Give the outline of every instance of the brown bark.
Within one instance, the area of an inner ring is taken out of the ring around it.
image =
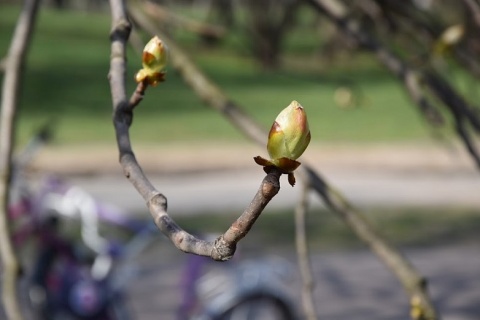
[[[113,118],[119,153],[120,163],[124,171],[124,174],[144,199],[157,226],[172,242],[177,248],[185,252],[210,257],[215,260],[229,260],[235,252],[237,243],[247,234],[268,203],[278,192],[280,188],[279,180],[281,172],[275,169],[269,170],[252,201],[241,215],[230,227],[226,232],[213,241],[206,241],[196,237],[182,229],[167,213],[167,198],[155,189],[144,173],[134,154],[130,140],[129,129],[132,124],[133,110],[142,100],[147,87],[146,83],[139,83],[133,95],[128,100],[125,87],[126,65],[126,45],[131,29],[131,25],[127,18],[124,2],[120,0],[111,0],[112,25],[111,38],[111,56],[109,77],[111,90],[114,113]]]
[[[0,129],[0,248],[3,267],[3,284],[2,293],[5,310],[8,319],[23,319],[20,310],[17,291],[17,282],[19,271],[19,263],[15,253],[11,239],[8,214],[9,194],[9,188],[12,171],[12,150],[14,145],[16,114],[21,83],[22,73],[38,9],[39,0],[27,0],[18,19],[6,60],[2,91]]]
[[[354,209],[352,205],[337,191],[324,180],[321,176],[307,164],[303,163],[296,172],[312,187],[323,200],[329,209],[338,215],[352,230],[357,236],[369,246],[392,272],[404,287],[413,301],[420,301],[424,319],[438,319],[427,292],[426,281],[400,252],[392,245],[369,223],[362,213]],[[147,15],[134,7],[130,7],[130,12],[139,26],[149,33],[157,35],[163,39],[170,49],[172,65],[205,103],[222,114],[247,137],[264,147],[267,133],[247,115],[223,92],[209,79],[204,75],[173,40],[169,38],[149,19]]]

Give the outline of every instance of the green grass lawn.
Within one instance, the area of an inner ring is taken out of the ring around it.
[[[311,127],[313,142],[354,142],[415,141],[429,139],[429,130],[395,79],[369,59],[363,56],[326,63],[307,49],[309,40],[312,48],[318,46],[311,35],[304,41],[287,40],[290,54],[285,55],[285,65],[280,71],[264,72],[242,51],[236,50],[242,40],[241,35],[231,35],[219,49],[208,49],[191,38],[178,33],[184,47],[195,54],[193,58],[205,72],[256,120],[268,128],[278,113],[293,100],[297,100],[306,108]],[[20,111],[19,140],[24,142],[34,129],[44,122],[53,119],[57,121],[57,141],[61,144],[112,143],[114,139],[111,121],[111,101],[107,78],[110,50],[109,42],[110,18],[103,14],[61,11],[42,8],[28,60],[22,92]],[[171,67],[165,83],[148,91],[145,100],[136,111],[132,134],[136,143],[173,143],[191,141],[217,140],[243,142],[243,138],[226,120],[209,109],[192,93]],[[342,109],[335,105],[333,97],[335,91],[343,82],[353,82],[364,94],[365,100],[359,108]],[[2,5],[0,12],[0,55],[5,55],[19,8]],[[140,60],[133,52],[129,52],[128,85],[130,92],[134,87],[133,75],[140,66]]]

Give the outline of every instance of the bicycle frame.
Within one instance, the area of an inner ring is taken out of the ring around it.
[[[33,191],[28,180],[25,176],[26,168],[40,146],[46,142],[46,134],[42,132],[33,138],[19,157],[15,159],[12,183],[13,190],[8,212],[10,218],[17,227],[13,235],[14,246],[21,249],[29,239],[34,239],[38,254],[30,276],[33,298],[42,303],[39,313],[44,314],[44,318],[53,318],[53,312],[69,312],[80,318],[87,318],[111,319],[105,314],[109,303],[125,295],[128,280],[123,277],[117,276],[119,263],[135,257],[158,234],[153,232],[151,224],[132,219],[118,209],[100,203],[85,191],[75,186],[71,186],[55,176],[42,177],[37,193]],[[94,257],[90,260],[78,254],[78,241],[60,234],[57,229],[60,221],[76,219],[80,222],[82,243],[92,251]],[[134,234],[131,240],[124,243],[103,237],[99,232],[100,221],[126,230]],[[99,302],[92,302],[95,294]]]
[[[35,137],[15,164],[14,181],[18,189],[17,200],[9,206],[9,215],[14,221],[24,222],[13,236],[14,243],[20,249],[29,238],[34,238],[40,252],[31,276],[34,291],[39,287],[46,291],[42,307],[47,319],[51,317],[51,312],[69,312],[80,318],[97,319],[129,319],[125,312],[112,316],[107,311],[109,304],[117,300],[121,301],[127,296],[127,288],[132,276],[127,270],[130,263],[135,260],[151,242],[158,238],[159,232],[153,223],[131,218],[129,214],[113,206],[99,202],[81,188],[69,185],[57,176],[47,176],[42,179],[37,192],[32,191],[24,174],[25,168],[37,149],[46,141]],[[231,310],[243,300],[261,297],[270,297],[290,311],[294,309],[288,297],[282,294],[282,290],[271,285],[278,282],[283,276],[273,275],[270,267],[266,268],[264,263],[240,263],[222,264],[228,268],[229,277],[238,279],[225,288],[221,296],[213,297],[209,302],[199,298],[199,286],[205,278],[204,267],[209,263],[215,263],[204,257],[190,256],[182,276],[182,302],[177,314],[178,319],[221,319],[221,315]],[[92,260],[79,256],[74,239],[68,239],[57,232],[58,222],[75,219],[80,222],[82,243],[93,253]],[[133,236],[128,242],[122,242],[100,235],[99,228],[100,222],[129,231]],[[252,275],[252,269],[256,272],[258,281],[245,286],[245,274]],[[192,310],[201,303],[201,318]],[[212,284],[217,286],[222,282],[222,278],[217,275]],[[82,294],[91,300],[80,301]],[[93,298],[98,299],[97,304],[91,302]],[[269,279],[268,284],[260,279]]]

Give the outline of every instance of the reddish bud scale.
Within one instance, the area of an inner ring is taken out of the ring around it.
[[[276,167],[283,173],[288,174],[289,182],[292,186],[295,184],[295,178],[292,172],[301,164],[297,160],[303,153],[311,140],[311,136],[307,119],[306,114],[303,108],[297,101],[293,101],[288,107],[281,111],[275,120],[269,132],[267,147],[268,152],[270,156],[270,161],[258,156],[254,158],[256,163],[265,167]]]
[[[142,54],[142,64],[143,68],[136,74],[135,79],[138,82],[145,82],[151,86],[155,86],[159,83],[165,80],[165,75],[164,68],[166,67],[168,54],[167,52],[167,48],[163,42],[156,36],[147,43]]]

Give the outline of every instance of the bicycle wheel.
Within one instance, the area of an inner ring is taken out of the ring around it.
[[[278,296],[264,293],[254,293],[240,298],[220,315],[213,317],[213,320],[293,320],[296,318],[294,312],[289,304]]]

